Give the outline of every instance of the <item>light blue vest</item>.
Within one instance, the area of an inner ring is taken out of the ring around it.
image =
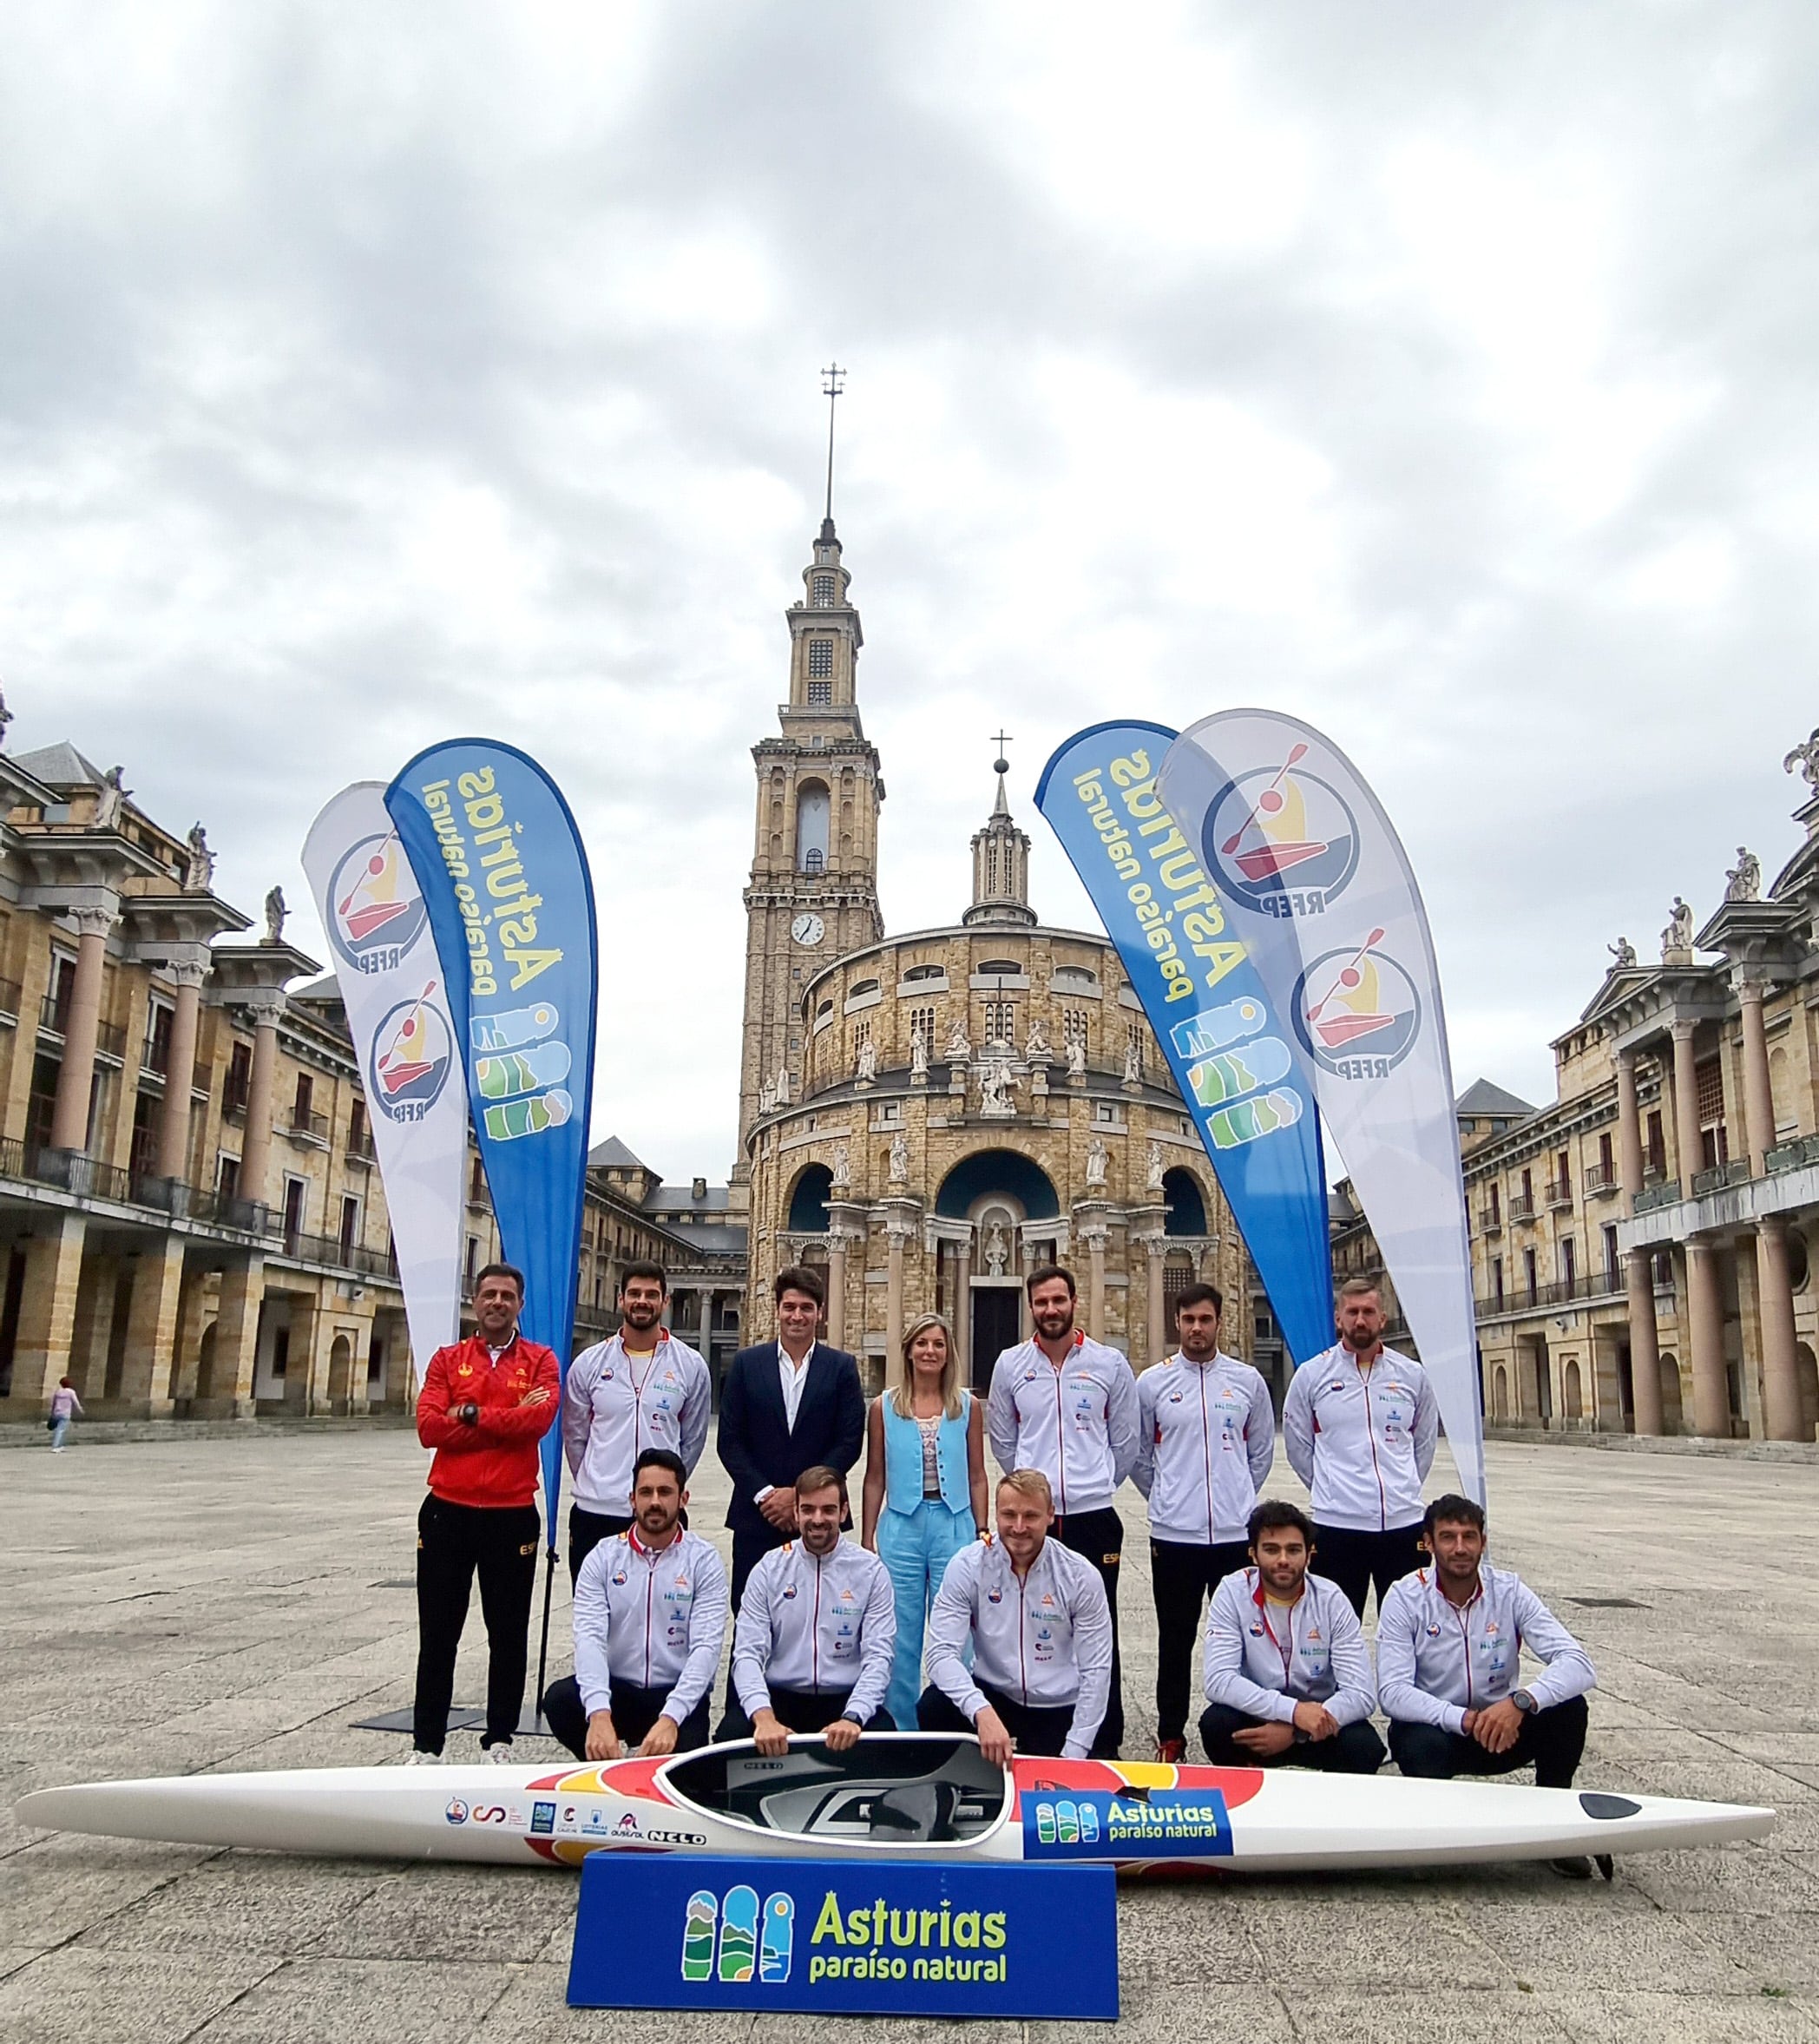
[[[908,1515],[916,1512],[924,1501],[921,1429],[915,1421],[899,1416],[888,1392],[880,1398],[884,1428],[887,1509]],[[958,1417],[943,1417],[937,1431],[937,1465],[942,1502],[955,1514],[971,1511],[969,1476],[968,1434],[972,1393],[962,1390],[962,1410]]]

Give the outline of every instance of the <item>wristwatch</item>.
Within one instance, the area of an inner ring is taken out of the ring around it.
[[[1530,1692],[1523,1688],[1519,1688],[1510,1692],[1509,1700],[1525,1715],[1534,1713],[1538,1708],[1535,1699]]]

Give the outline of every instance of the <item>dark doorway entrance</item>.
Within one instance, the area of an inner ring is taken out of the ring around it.
[[[993,1370],[1001,1351],[1017,1344],[1021,1338],[1020,1315],[1021,1291],[1019,1285],[984,1285],[973,1287],[969,1352],[973,1388],[982,1396],[988,1391]]]

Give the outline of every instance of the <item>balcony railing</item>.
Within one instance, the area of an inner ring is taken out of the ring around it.
[[[328,1147],[330,1126],[328,1115],[302,1107],[292,1107],[287,1124],[287,1133],[293,1136]]]
[[[23,1002],[23,987],[17,983],[8,980],[0,980],[0,1018],[16,1023],[20,1014]]]
[[[1619,1181],[1616,1171],[1599,1163],[1586,1167],[1584,1176],[1585,1188],[1587,1193],[1602,1196],[1612,1193],[1619,1190]]]
[[[284,1254],[298,1261],[351,1271],[358,1274],[395,1283],[398,1280],[396,1261],[390,1250],[373,1250],[360,1245],[344,1242],[342,1239],[288,1229],[283,1232]]]
[[[344,1145],[345,1161],[351,1167],[369,1168],[375,1160],[376,1153],[371,1130],[362,1130],[358,1134],[350,1133]]]
[[[1532,1194],[1515,1194],[1508,1201],[1509,1217],[1513,1222],[1531,1222],[1535,1219],[1536,1203]]]
[[[203,1224],[266,1237],[273,1232],[271,1210],[266,1203],[242,1199],[234,1193],[216,1189],[206,1191],[197,1190],[191,1192],[188,1212],[191,1219]]]
[[[1521,1285],[1506,1291],[1502,1298],[1480,1298],[1474,1303],[1481,1316],[1544,1310],[1572,1303],[1616,1297],[1625,1290],[1622,1276],[1602,1272],[1579,1274],[1572,1278],[1529,1287]]]
[[[1780,1173],[1819,1164],[1819,1135],[1792,1139],[1770,1148],[1766,1154],[1766,1167],[1770,1173]]]
[[[127,1043],[127,1031],[125,1026],[103,1021],[98,1022],[96,1028],[96,1055],[124,1061]]]
[[[1735,1185],[1748,1182],[1753,1173],[1748,1160],[1737,1160],[1696,1173],[1692,1183],[1693,1197],[1702,1197]]]
[[[1501,1215],[1500,1210],[1486,1207],[1480,1210],[1478,1216],[1479,1229],[1481,1233],[1488,1235],[1501,1232],[1502,1225]]]
[[[244,1117],[250,1093],[250,1079],[238,1079],[231,1068],[224,1084],[222,1105],[224,1116],[237,1119]]]
[[[1658,1184],[1646,1186],[1636,1195],[1633,1203],[1634,1211],[1638,1215],[1679,1203],[1683,1196],[1678,1180],[1666,1179]]]
[[[1546,1190],[1546,1202],[1550,1208],[1569,1207],[1572,1203],[1572,1187],[1569,1180],[1548,1181]]]

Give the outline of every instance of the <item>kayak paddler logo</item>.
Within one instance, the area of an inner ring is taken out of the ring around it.
[[[723,1900],[710,1890],[697,1890],[689,1896],[685,1910],[680,1975],[685,1982],[742,1983],[756,1978],[766,1984],[782,1984],[790,1979],[793,1954],[794,1898],[785,1891],[773,1893],[760,1905],[755,1889],[741,1884],[727,1890]]]
[[[364,976],[396,969],[424,930],[428,912],[396,831],[360,839],[344,854],[335,868],[330,882],[328,932],[332,947],[342,963]]]
[[[1347,803],[1329,783],[1303,767],[1310,746],[1297,741],[1283,760],[1238,776],[1224,786],[1206,813],[1202,847],[1205,863],[1227,892],[1258,911],[1284,919],[1322,914],[1351,882],[1358,862],[1358,831]]]
[[[445,1809],[445,1820],[452,1826],[458,1826],[466,1824],[469,1815],[469,1806],[459,1798],[450,1799]]]
[[[1421,996],[1409,973],[1381,947],[1386,932],[1377,926],[1361,944],[1325,952],[1305,967],[1295,990],[1292,1005],[1293,1023],[1304,1048],[1322,1068],[1343,1080],[1381,1079],[1404,1059],[1420,1033],[1422,1014]]]
[[[514,1009],[470,1017],[470,1041],[473,1054],[470,1094],[488,1136],[499,1143],[529,1137],[567,1124],[575,1111],[572,1096],[561,1083],[569,1074],[573,1059],[568,1044],[555,1036],[561,1025],[560,1009],[548,1001]]]
[[[453,1062],[453,1030],[441,1002],[439,983],[431,979],[417,996],[397,1004],[384,1015],[375,1032],[370,1055],[368,1095],[387,1118],[402,1124],[421,1121],[441,1094]]]

